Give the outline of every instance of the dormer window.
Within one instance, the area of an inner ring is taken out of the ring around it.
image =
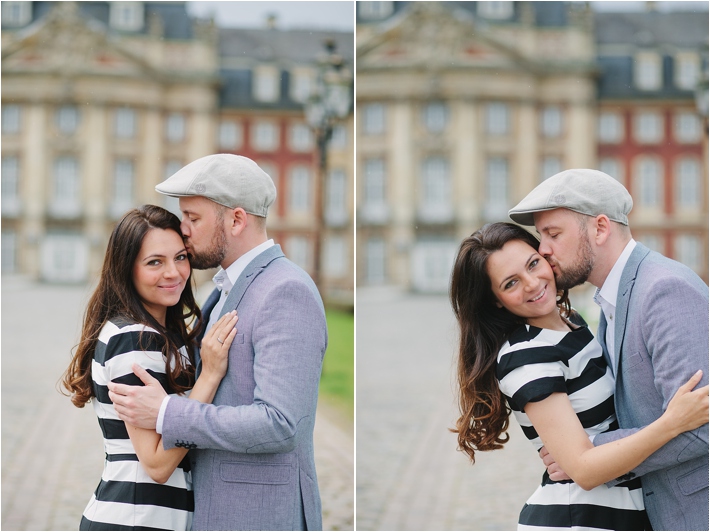
[[[253,95],[256,100],[262,102],[277,102],[280,96],[280,89],[279,85],[280,79],[280,72],[278,68],[270,66],[262,65],[254,69],[254,78]]]
[[[118,2],[110,2],[110,26],[115,29],[123,31],[138,31],[144,28],[144,6],[143,2]]]
[[[479,16],[490,19],[502,20],[511,18],[513,14],[513,1],[485,1],[483,2],[478,2],[478,7],[477,11]]]
[[[657,90],[661,88],[661,59],[659,55],[655,53],[640,53],[635,57],[634,68],[634,75],[636,87],[641,90]]]
[[[361,1],[356,3],[358,5],[360,18],[364,20],[379,20],[390,16],[394,10],[394,6],[392,1]]]
[[[28,24],[31,22],[32,14],[32,2],[26,1],[2,1],[1,7],[2,25],[8,27],[20,27]]]

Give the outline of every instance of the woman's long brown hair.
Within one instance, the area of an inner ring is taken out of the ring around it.
[[[199,331],[201,320],[201,313],[195,301],[191,285],[191,273],[177,304],[167,308],[165,328],[159,324],[142,304],[133,282],[133,269],[145,235],[152,229],[174,230],[182,239],[179,220],[175,215],[160,207],[152,205],[144,205],[125,214],[115,227],[110,237],[98,285],[90,299],[84,317],[81,338],[69,366],[62,379],[62,385],[70,393],[73,404],[81,409],[95,394],[92,385],[91,364],[100,332],[108,319],[121,317],[150,326],[159,332],[164,341],[163,353],[165,357],[168,386],[179,394],[191,388],[194,382],[194,364],[187,364],[178,352],[179,344],[184,344],[193,363],[195,338]]]
[[[496,377],[496,365],[498,353],[513,331],[521,325],[526,323],[525,319],[497,306],[486,267],[487,261],[491,254],[501,249],[510,240],[521,240],[537,250],[540,242],[530,233],[521,227],[510,223],[492,223],[484,226],[462,242],[453,268],[450,295],[451,304],[459,325],[460,337],[457,372],[460,415],[452,431],[458,434],[459,449],[463,451],[475,462],[475,452],[499,449],[510,439],[507,433],[510,410],[500,389]],[[558,305],[565,316],[570,314],[568,292],[558,292]]]

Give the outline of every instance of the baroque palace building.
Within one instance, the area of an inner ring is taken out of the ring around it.
[[[701,43],[688,44],[695,38],[684,37],[681,21],[642,44],[630,45],[623,40],[644,29],[653,33],[663,22],[649,28],[619,26],[615,13],[603,16],[590,10],[588,2],[363,2],[357,3],[357,286],[393,284],[421,292],[446,292],[457,247],[463,238],[487,222],[510,221],[506,212],[542,180],[566,168],[600,168],[628,185],[637,205],[630,217],[634,237],[692,266],[707,281],[707,169],[703,164],[701,140],[691,86],[701,69],[707,70],[707,20],[705,16],[705,59],[698,60]],[[624,115],[631,125],[631,114],[641,112],[645,133],[648,107],[667,116],[664,136],[650,144],[634,140],[604,141],[611,113]],[[663,90],[644,91],[633,85],[634,65],[651,50],[663,66]],[[647,208],[645,201],[652,185],[629,183],[626,175],[648,175],[646,159],[635,160],[641,152],[661,162],[655,176],[660,201]],[[678,33],[672,45],[663,39],[672,32]],[[672,77],[677,68],[686,68],[685,74]],[[680,87],[673,80],[686,75]],[[673,127],[683,130],[680,141]],[[632,90],[617,90],[628,83]],[[619,67],[627,77],[619,78]]]
[[[338,197],[317,213],[314,198],[321,177],[316,170],[317,150],[305,121],[303,104],[316,73],[324,39],[334,38],[346,60],[352,66],[352,33],[281,31],[272,24],[263,30],[218,29],[213,21],[190,18],[183,2],[3,2],[2,10],[2,271],[51,282],[86,282],[98,276],[109,234],[118,218],[130,208],[146,203],[159,203],[179,215],[178,201],[155,193],[154,186],[192,160],[213,153],[236,153],[255,159],[274,177],[279,196],[266,224],[270,234],[291,258],[310,272],[321,265],[323,298],[353,303],[353,147],[352,117],[337,127],[329,151],[326,186],[317,190]],[[337,221],[328,225],[328,206],[337,212]],[[211,275],[202,273],[197,280],[206,281]],[[312,239],[320,238],[324,244],[316,247]]]

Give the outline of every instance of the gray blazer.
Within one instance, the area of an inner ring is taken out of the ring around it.
[[[211,404],[204,404],[184,398],[170,398],[163,423],[163,441],[166,449],[178,446],[190,448],[195,498],[193,530],[318,530],[322,529],[321,506],[314,461],[313,437],[318,387],[327,340],[327,332],[323,305],[316,287],[308,275],[285,257],[278,246],[273,246],[256,257],[240,276],[226,299],[221,315],[236,308],[238,312],[237,334],[230,349],[228,373],[222,381]],[[218,298],[216,289],[205,304],[205,315],[209,315]]]
[[[700,387],[708,384],[708,286],[688,268],[637,243],[622,274],[616,306],[615,340],[617,365],[616,370],[615,406],[621,430],[596,436],[594,444],[599,445],[631,434],[660,417],[676,391],[700,368],[704,372]],[[641,476],[645,505],[654,530],[708,530],[708,424],[698,429],[681,434],[656,452],[631,472],[619,478],[618,482]],[[602,312],[598,334],[606,359],[610,361],[605,341],[606,321]]]

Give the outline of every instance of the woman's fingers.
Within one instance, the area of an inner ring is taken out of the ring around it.
[[[679,388],[679,392],[681,390],[684,392],[689,392],[700,382],[703,373],[702,370],[698,370],[688,381]]]

